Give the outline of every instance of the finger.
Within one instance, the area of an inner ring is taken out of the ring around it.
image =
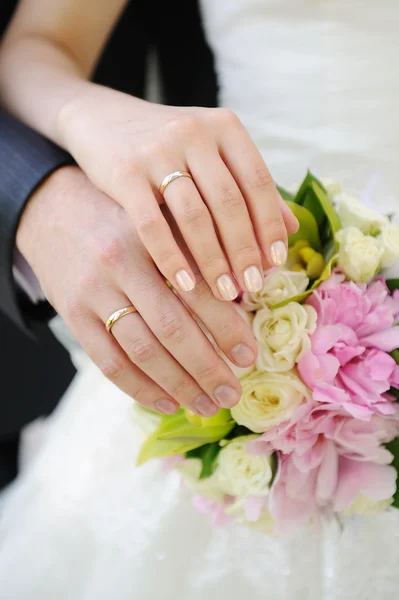
[[[164,191],[163,197],[173,216],[203,276],[217,298],[226,301],[231,301],[239,295],[233,279],[229,263],[219,241],[211,215],[194,182],[186,177],[181,177],[168,185]],[[158,181],[162,174],[171,172],[172,165],[165,162],[157,165],[153,175],[154,181]]]
[[[125,316],[117,321],[112,328],[112,334],[128,357],[137,367],[171,396],[175,401],[201,416],[213,416],[218,412],[219,408],[203,391],[188,373],[175,360],[160,343],[150,330],[137,311]],[[99,307],[99,313],[104,319],[117,307],[127,306],[132,303],[121,293],[119,297],[110,293]],[[112,306],[109,302],[112,297]]]
[[[164,218],[150,183],[143,177],[137,176],[132,182],[129,191],[129,197],[124,198],[123,206],[130,216],[144,245],[162,274],[177,288],[187,292],[195,288],[195,279],[186,259],[180,250]],[[123,198],[124,187],[120,192]]]
[[[179,404],[164,390],[146,375],[130,361],[117,342],[106,330],[103,322],[92,313],[85,321],[73,322],[66,319],[68,326],[87,354],[100,370],[103,375],[129,396],[148,409],[165,414],[174,414],[179,408]]]
[[[287,257],[287,232],[281,210],[280,203],[280,196],[268,169],[259,152],[244,128],[238,120],[231,126],[226,128],[220,136],[221,142],[219,149],[223,159],[234,177],[246,201],[258,241],[265,256],[269,263],[276,266],[285,264]]]
[[[262,259],[247,206],[242,194],[226,165],[221,159],[216,147],[206,149],[202,147],[196,150],[192,150],[189,159],[189,167],[194,177],[200,193],[205,200],[217,226],[219,234],[236,278],[242,290],[253,292],[261,291],[263,284],[263,278]]]
[[[217,353],[181,302],[166,285],[161,276],[149,265],[136,266],[136,270],[132,272],[132,276],[124,282],[125,293],[132,301],[144,320],[156,337],[176,360],[193,378],[207,395],[219,405],[228,408],[237,404],[241,396],[241,387],[238,381],[221,357]]]
[[[251,328],[247,324],[238,313],[234,303],[221,303],[214,297],[210,288],[199,272],[194,260],[189,254],[181,235],[166,209],[164,214],[179,245],[192,268],[198,284],[192,293],[179,293],[180,297],[194,315],[201,321],[212,336],[217,345],[230,360],[239,367],[247,367],[254,363],[257,355],[257,344]]]

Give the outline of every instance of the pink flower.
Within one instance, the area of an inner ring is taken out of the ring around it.
[[[298,368],[302,378],[306,385],[313,390],[313,398],[322,403],[337,403],[356,418],[367,419],[373,414],[392,415],[397,409],[391,398],[387,393],[391,387],[399,387],[399,369],[394,360],[386,353],[399,348],[399,329],[396,325],[399,315],[399,296],[396,292],[392,297],[383,280],[377,279],[367,286],[342,281],[342,276],[336,273],[309,297],[308,301],[318,312],[317,329],[311,337],[312,349],[299,361]]]
[[[323,513],[328,513],[348,507],[361,492],[372,500],[388,498],[395,492],[396,470],[387,466],[392,460],[392,454],[382,445],[399,435],[399,421],[373,415],[368,421],[361,421],[353,418],[338,404],[319,405],[313,401],[298,408],[291,420],[267,432],[248,445],[248,451],[269,454],[277,451],[279,458],[279,470],[269,496],[269,509],[279,532],[285,532],[302,524],[311,518],[316,519]],[[353,481],[347,474],[353,474]]]
[[[286,533],[305,523],[310,519],[316,520],[323,514],[329,514],[333,511],[339,511],[349,507],[360,493],[373,501],[380,501],[391,497],[395,494],[397,473],[393,467],[369,462],[360,462],[340,456],[332,442],[326,442],[322,461],[318,467],[307,472],[301,472],[294,464],[291,456],[282,457],[280,472],[270,494],[269,509],[275,523],[277,533]]]
[[[207,515],[211,515],[212,524],[216,527],[220,527],[225,525],[231,518],[226,514],[225,509],[230,503],[231,505],[231,500],[226,502],[225,504],[213,501],[205,497],[199,495],[195,495],[193,499],[193,503],[196,509],[200,512]]]

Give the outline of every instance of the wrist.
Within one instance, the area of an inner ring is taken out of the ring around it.
[[[81,182],[84,176],[79,167],[67,165],[60,168],[49,175],[37,188],[29,199],[23,212],[17,229],[16,238],[16,246],[18,250],[33,269],[36,262],[37,248],[42,236],[42,229],[53,216],[53,208],[60,202],[60,195],[65,194],[65,191]]]

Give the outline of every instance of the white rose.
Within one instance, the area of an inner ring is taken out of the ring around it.
[[[200,476],[202,468],[202,464],[201,460],[192,458],[194,459],[187,459],[177,465],[176,468],[180,473],[184,482],[187,486],[190,489],[195,493],[205,497],[215,502],[223,502],[225,494],[219,487],[214,475],[200,480]]]
[[[268,373],[256,371],[241,380],[242,394],[240,401],[231,411],[233,417],[238,424],[245,426],[255,433],[262,433],[285,421],[290,419],[295,409],[310,397],[310,392],[298,377],[293,373]]]
[[[352,227],[356,227],[365,234],[370,235],[375,235],[379,233],[382,227],[388,223],[388,218],[369,208],[356,198],[343,194],[336,197],[337,207],[337,211],[341,221],[342,228]]]
[[[282,372],[291,370],[304,354],[310,350],[311,346],[309,335],[315,331],[317,318],[317,312],[312,306],[302,305],[296,302],[291,302],[283,307],[272,309],[266,308],[257,312],[253,322],[253,330],[258,343],[257,369],[261,371],[276,372]]]
[[[254,455],[247,452],[246,448],[248,443],[259,436],[249,435],[236,438],[227,444],[220,452],[217,458],[217,463],[214,476],[219,488],[224,491],[227,495],[238,497],[259,496],[266,496],[269,492],[269,485],[273,477],[273,459],[271,456],[259,455]]]
[[[350,507],[340,512],[342,515],[347,516],[357,515],[372,516],[384,511],[387,510],[392,503],[393,502],[393,498],[384,499],[379,501],[374,501],[370,499],[362,494],[359,494]]]
[[[338,262],[347,277],[357,283],[364,283],[370,281],[377,273],[380,270],[382,257],[384,253],[384,249],[380,241],[373,237],[365,235],[358,229],[354,227],[350,227],[340,230],[336,235],[336,238],[340,245],[339,251]]]
[[[257,310],[268,306],[272,306],[304,292],[307,288],[309,283],[309,279],[303,271],[293,272],[282,268],[273,269],[266,274],[262,290],[256,293],[244,293],[243,298],[243,304],[247,310]]]
[[[387,268],[393,265],[397,261],[399,261],[399,224],[393,223],[389,223],[382,228],[381,233],[378,239],[381,243],[383,247],[384,251],[382,258],[382,267]]]

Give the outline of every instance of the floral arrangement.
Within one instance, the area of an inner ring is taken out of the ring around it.
[[[321,182],[309,173],[295,193],[279,190],[299,220],[300,229],[289,241],[289,258],[284,268],[273,268],[266,273],[262,291],[255,294],[243,293],[236,308],[252,328],[258,343],[258,358],[254,367],[244,370],[230,364],[242,383],[242,399],[231,411],[223,409],[213,418],[201,418],[183,408],[174,416],[159,416],[139,408],[148,436],[141,449],[139,465],[152,458],[163,458],[171,468],[178,469],[185,483],[195,492],[194,503],[199,510],[210,515],[216,525],[232,519],[267,532],[284,533],[319,518],[361,513],[370,515],[391,506],[399,507],[399,495],[396,486],[399,459],[399,280],[382,275],[384,269],[399,261],[399,227],[390,216],[384,216],[368,208],[359,200],[343,194],[337,185],[327,181]]]

